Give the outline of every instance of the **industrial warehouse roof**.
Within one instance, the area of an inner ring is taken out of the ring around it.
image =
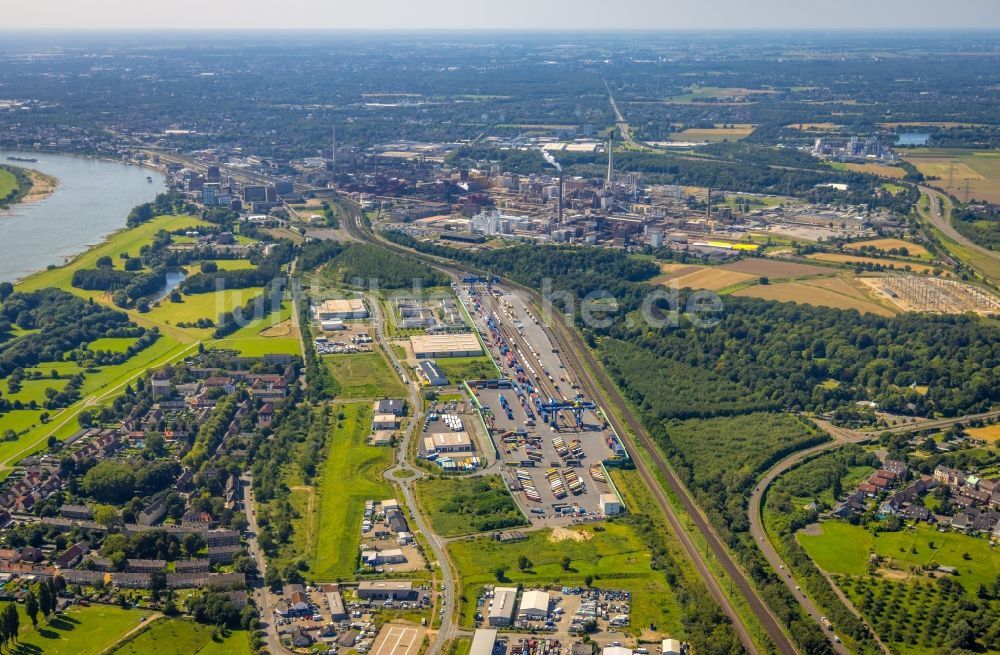
[[[497,630],[493,629],[481,629],[475,631],[469,653],[469,655],[491,655],[496,644]]]
[[[537,590],[532,590],[523,592],[520,604],[520,611],[522,614],[533,613],[546,614],[548,613],[550,597],[548,592]]]
[[[476,335],[469,333],[459,334],[417,335],[410,337],[411,345],[416,357],[456,353],[482,353],[481,345]]]
[[[363,301],[361,299],[354,298],[350,299],[332,299],[326,300],[318,307],[323,313],[343,314],[362,313],[366,311]]]
[[[471,440],[468,433],[462,432],[448,432],[444,433],[434,433],[424,438],[425,449],[429,451],[441,448],[457,448],[462,447],[471,448]]]
[[[508,620],[512,620],[515,609],[517,592],[517,588],[497,587],[494,591],[493,605],[490,609],[489,614],[490,618],[502,618]]]

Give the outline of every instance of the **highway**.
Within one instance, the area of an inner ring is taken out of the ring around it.
[[[766,604],[757,592],[675,474],[639,420],[631,413],[629,406],[576,331],[563,316],[554,316],[549,334],[564,356],[568,368],[575,372],[585,396],[606,408],[614,408],[622,413],[624,424],[615,410],[605,412],[609,421],[631,454],[637,469],[710,592],[730,619],[746,650],[751,653],[759,653],[758,649],[741,617],[713,574],[707,560],[674,510],[657,476],[663,477],[671,491],[681,502],[691,521],[704,536],[708,546],[766,632],[779,653],[791,655],[798,651]],[[360,212],[356,211],[354,216],[343,223],[354,238],[376,242],[386,248],[422,258],[455,278],[463,272],[452,263],[439,260],[377,238],[361,223]],[[536,302],[540,302],[537,292],[529,288],[508,282],[507,286],[518,290]],[[656,468],[655,474],[639,451],[639,442]]]

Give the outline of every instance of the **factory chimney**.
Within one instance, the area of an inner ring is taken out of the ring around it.
[[[711,220],[711,207],[712,193],[712,189],[709,185],[707,192],[706,217],[706,219]]]
[[[563,223],[563,173],[560,167],[559,172],[558,191],[558,222],[561,226]]]

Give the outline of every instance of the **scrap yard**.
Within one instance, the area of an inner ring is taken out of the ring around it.
[[[540,319],[521,296],[477,278],[466,278],[460,292],[490,353],[506,377],[502,379],[470,381],[469,385],[478,403],[501,465],[504,479],[515,497],[533,521],[575,522],[598,519],[621,511],[621,500],[609,480],[604,463],[627,458],[625,449],[596,404],[584,398]]]

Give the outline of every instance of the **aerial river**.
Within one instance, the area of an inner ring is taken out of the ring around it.
[[[38,170],[59,179],[54,193],[41,201],[15,204],[6,210],[0,210],[0,281],[14,281],[51,265],[59,265],[103,240],[109,234],[124,227],[128,213],[135,206],[151,200],[165,188],[165,179],[159,172],[145,167],[95,159],[45,153],[13,152],[0,150],[0,163]],[[8,156],[36,157],[38,162],[9,161]]]

